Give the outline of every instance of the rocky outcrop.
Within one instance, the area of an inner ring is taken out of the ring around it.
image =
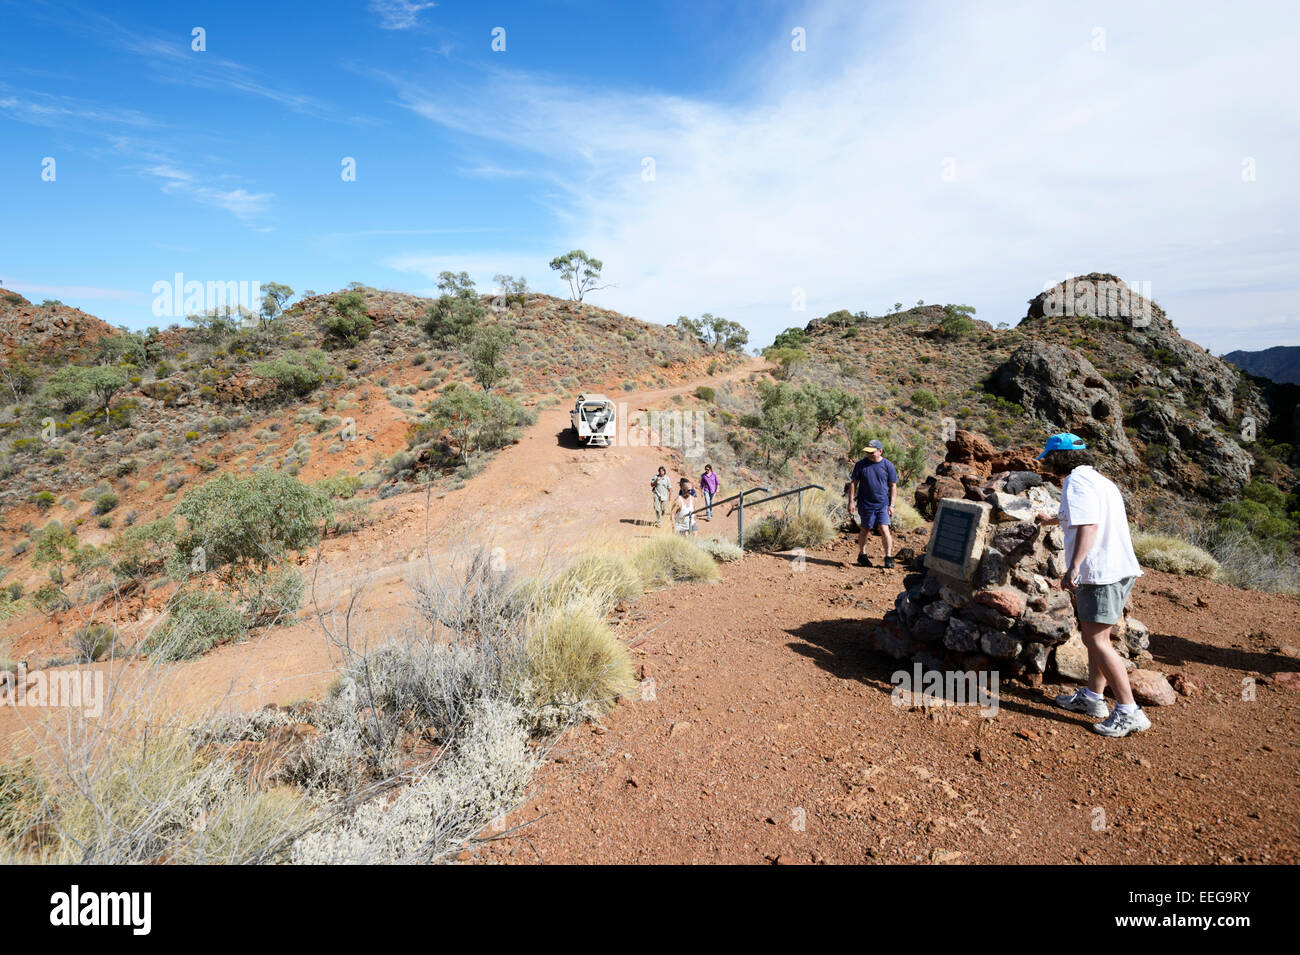
[[[60,304],[40,306],[31,303],[20,295],[9,290],[0,289],[0,358],[6,358],[17,348],[26,347],[35,355],[46,359],[56,356],[68,357],[80,354],[95,344],[100,338],[118,333],[113,327],[99,319],[80,310]]]
[[[1123,469],[1135,464],[1125,445],[1141,459],[1144,471],[1116,477],[1131,486],[1148,470],[1153,484],[1179,495],[1197,495],[1217,500],[1237,494],[1250,479],[1252,458],[1246,446],[1268,427],[1272,407],[1284,414],[1293,406],[1272,400],[1234,366],[1180,335],[1159,304],[1129,289],[1129,285],[1110,273],[1093,273],[1061,282],[1033,298],[1018,329],[1037,339],[995,372],[990,385],[1023,404],[1035,416],[1085,436]],[[1099,424],[1097,414],[1105,411],[1079,399],[1100,392],[1058,387],[1065,376],[1086,385],[1087,367],[1103,367],[1106,388],[1119,415]],[[1052,359],[1069,362],[1035,388],[1030,371],[1045,372]],[[1038,360],[1030,363],[1030,349],[1036,350]],[[1059,344],[1068,334],[1071,347]]]
[[[1138,458],[1124,430],[1122,401],[1119,392],[1085,357],[1065,346],[1039,341],[1019,347],[995,372],[991,382],[996,393],[1021,405],[1031,415],[1043,420],[1053,430],[1066,430],[1077,434],[1095,448],[1124,466],[1133,467],[1138,464]]]
[[[1036,456],[1036,449],[1028,447],[1006,451],[997,451],[985,436],[966,430],[957,430],[953,438],[946,442],[948,451],[944,462],[920,484],[914,493],[914,504],[926,519],[932,519],[939,500],[950,497],[996,503],[992,495],[998,492],[1008,492],[1013,495],[1044,483]],[[1013,502],[1012,507],[1023,506]]]
[[[1253,459],[1240,445],[1224,436],[1204,413],[1191,417],[1181,413],[1169,402],[1144,398],[1137,401],[1129,418],[1135,434],[1147,446],[1146,462],[1154,469],[1153,478],[1159,483],[1172,483],[1203,495],[1225,494],[1235,497],[1250,479]]]

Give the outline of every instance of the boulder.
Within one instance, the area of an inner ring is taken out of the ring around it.
[[[976,650],[980,644],[981,628],[957,616],[953,616],[949,619],[943,641],[945,646],[954,651],[966,653]]]
[[[970,594],[963,589],[949,585],[945,585],[940,589],[939,594],[940,599],[949,606],[955,609],[961,608],[967,605],[971,598]]]
[[[1134,656],[1148,650],[1150,645],[1150,632],[1148,627],[1141,621],[1136,618],[1124,616],[1116,626],[1114,633],[1120,637],[1128,651],[1128,655]]]
[[[1002,585],[1006,580],[1008,571],[1006,561],[1002,552],[995,547],[991,546],[985,548],[972,580],[972,585],[977,588]]]
[[[1069,430],[1082,436],[1089,444],[1125,466],[1138,467],[1139,460],[1124,430],[1122,404],[1118,390],[1081,354],[1063,345],[1035,341],[1019,347],[993,374],[991,379],[995,393],[1022,406],[1031,415],[1044,421],[1049,427]]]
[[[906,637],[895,630],[882,624],[875,629],[874,642],[876,650],[896,659],[901,659],[910,655],[911,647],[911,641]]]
[[[1128,674],[1134,698],[1139,704],[1155,706],[1171,705],[1176,702],[1176,693],[1166,676],[1158,671],[1143,669],[1135,669]]]
[[[1204,676],[1198,673],[1187,671],[1175,671],[1169,675],[1170,685],[1181,695],[1190,697],[1198,695],[1204,691],[1206,684]]]
[[[1008,474],[1002,483],[1002,488],[1006,493],[1017,495],[1030,488],[1042,485],[1043,481],[1042,476],[1035,470],[1017,470]]]
[[[1009,630],[1017,624],[1014,618],[1004,615],[994,608],[981,604],[970,604],[960,611],[960,615],[965,619],[984,627],[1004,631]]]
[[[947,621],[951,615],[953,607],[943,600],[935,600],[925,606],[922,612],[926,616],[933,620],[941,622]]]
[[[926,615],[921,614],[911,628],[912,638],[922,643],[931,643],[942,639],[946,632],[947,622],[936,620]]]
[[[1000,522],[1025,522],[1032,521],[1034,516],[1034,506],[1028,498],[1000,491],[993,491],[989,501],[994,507],[996,520]]]
[[[991,540],[991,546],[1005,555],[1010,561],[1014,562],[1031,551],[1040,534],[1041,526],[1029,519],[1000,527],[994,533]]]
[[[948,452],[946,460],[952,462],[987,462],[995,456],[996,451],[988,438],[975,432],[960,429],[955,432],[954,437],[946,442]]]
[[[1060,677],[1080,683],[1085,683],[1089,676],[1088,652],[1080,637],[1076,635],[1054,649],[1051,654],[1053,669]]]
[[[1009,634],[997,631],[981,628],[980,646],[988,656],[998,659],[1012,659],[1019,656],[1023,648],[1022,642]]]
[[[1027,611],[1020,618],[1019,627],[1027,639],[1053,647],[1069,641],[1077,632],[1071,619],[1043,612]]]
[[[992,608],[1001,614],[1012,618],[1019,617],[1025,610],[1025,601],[1023,596],[1015,590],[1005,589],[1003,590],[981,591],[975,594],[974,598],[975,602]]]

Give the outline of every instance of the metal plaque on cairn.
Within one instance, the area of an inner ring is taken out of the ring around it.
[[[991,505],[980,502],[951,498],[940,500],[927,547],[926,567],[951,578],[967,581],[971,580],[982,556],[984,543],[991,516]]]

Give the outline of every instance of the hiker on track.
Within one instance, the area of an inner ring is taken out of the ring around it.
[[[670,484],[665,467],[660,466],[657,473],[651,482],[652,498],[657,527],[662,526],[663,516],[668,504],[670,493]]]
[[[893,539],[890,525],[894,514],[898,475],[894,464],[883,456],[883,442],[871,439],[863,450],[866,456],[856,463],[851,474],[848,501],[849,514],[853,516],[855,501],[859,526],[857,566],[871,566],[865,552],[868,535],[874,529],[882,537],[884,545],[884,567],[892,568],[896,565],[893,556]]]
[[[675,532],[682,534],[696,534],[698,528],[694,514],[694,497],[695,493],[687,478],[681,478],[679,484],[679,492],[672,509],[672,514]]]
[[[1056,697],[1055,704],[1071,711],[1104,718],[1091,727],[1100,734],[1118,738],[1150,729],[1150,721],[1134,700],[1125,665],[1110,642],[1111,629],[1122,617],[1126,603],[1141,569],[1134,552],[1123,499],[1117,486],[1093,468],[1093,457],[1080,437],[1068,432],[1050,436],[1040,457],[1048,471],[1065,477],[1058,516],[1040,513],[1035,516],[1043,524],[1060,524],[1065,530],[1064,555],[1068,563],[1061,586],[1075,595],[1076,613],[1089,660],[1088,686]],[[1102,693],[1108,684],[1117,702],[1113,712],[1109,712]]]
[[[699,484],[705,507],[704,520],[711,521],[712,504],[720,486],[720,479],[711,464],[706,464],[700,479]]]

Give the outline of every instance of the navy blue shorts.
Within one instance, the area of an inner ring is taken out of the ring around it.
[[[858,510],[860,527],[869,530],[879,526],[887,526],[891,524],[888,512],[888,505],[875,505],[859,503]]]

